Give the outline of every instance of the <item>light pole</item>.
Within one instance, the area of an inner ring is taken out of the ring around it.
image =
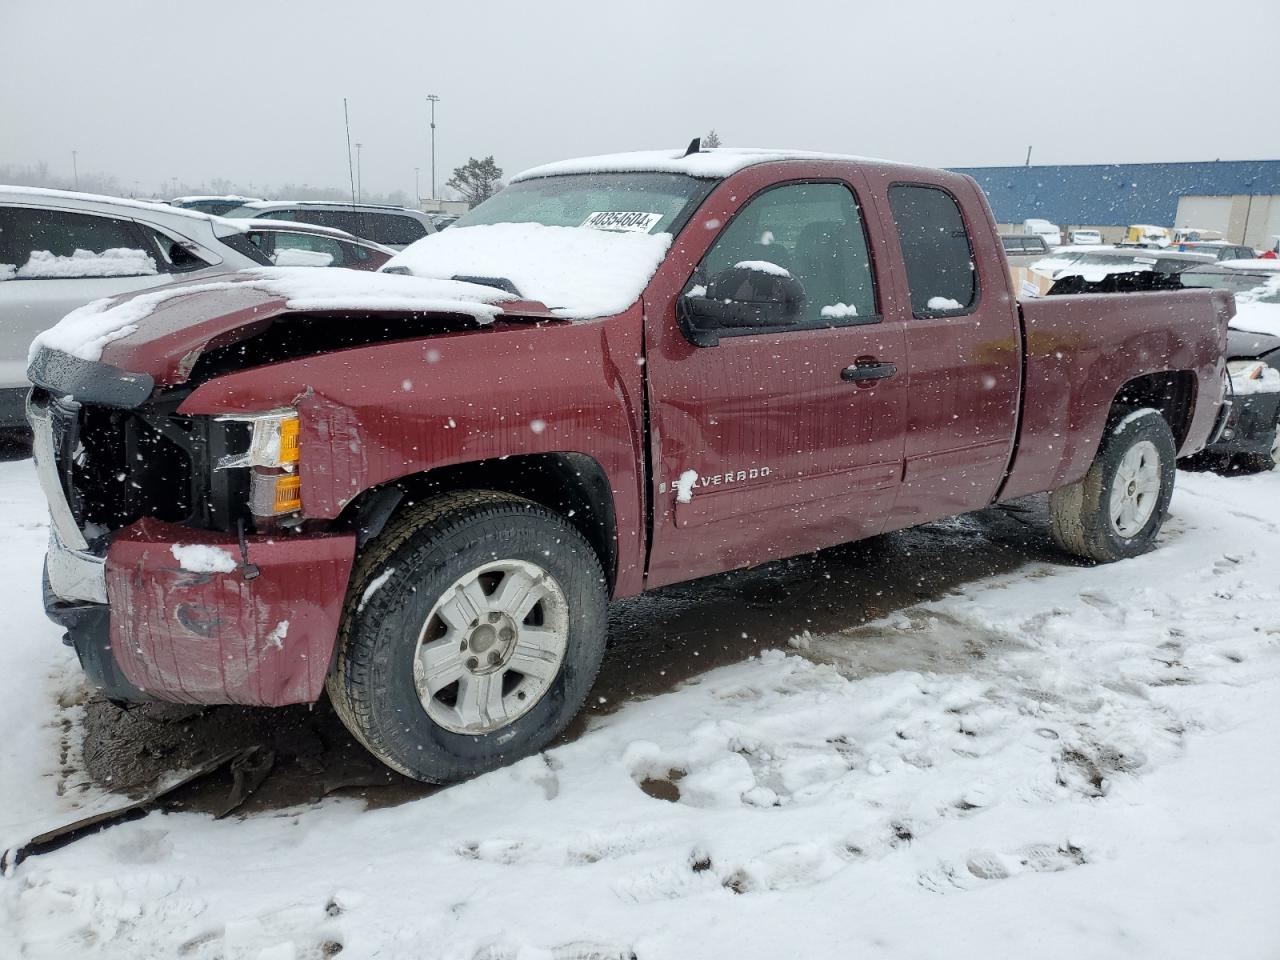
[[[431,198],[434,202],[436,198],[436,177],[435,154],[435,132],[436,128],[435,117],[435,105],[441,98],[435,94],[431,94],[426,97],[431,106],[430,132],[431,146]]]
[[[414,196],[415,202],[415,207],[420,206],[421,199],[420,195],[419,178],[419,167],[414,167],[415,177],[415,192]]]
[[[357,191],[357,202],[362,202],[362,186],[361,163],[361,156],[362,144],[358,142],[355,145],[356,149]]]
[[[78,180],[78,172],[77,151],[72,149],[74,187],[77,191],[79,187]]]

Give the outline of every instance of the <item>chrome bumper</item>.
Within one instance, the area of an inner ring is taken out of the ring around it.
[[[51,523],[50,538],[46,564],[50,588],[54,594],[65,600],[106,603],[105,558],[94,555],[77,524],[59,477],[57,454],[60,439],[56,437],[53,418],[46,404],[33,402],[29,397],[26,404],[27,418],[33,433],[33,456],[38,480],[49,505]]]

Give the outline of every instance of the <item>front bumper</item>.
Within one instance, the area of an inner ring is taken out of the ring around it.
[[[1228,418],[1217,438],[1205,448],[1208,453],[1224,456],[1247,454],[1261,455],[1269,453],[1276,437],[1277,425],[1280,420],[1280,392],[1236,395]]]
[[[64,626],[90,679],[115,699],[152,699],[191,704],[229,703],[270,706],[316,701],[321,694],[335,642],[355,551],[355,534],[247,537],[245,564],[236,537],[143,519],[115,534],[102,566],[106,604],[59,595],[50,575],[45,607],[50,617]],[[194,545],[216,548],[228,571],[184,569],[173,549]],[[49,571],[58,566],[58,552],[66,550],[55,539],[51,541]]]
[[[50,539],[45,568],[45,605],[50,618],[64,626],[90,680],[116,700],[154,699],[193,704],[233,703],[271,706],[314,701],[320,697],[336,638],[355,553],[356,534],[258,535],[245,537],[145,518],[106,535],[99,529],[87,538],[69,503],[64,469],[75,448],[74,420],[52,415],[46,402],[28,401],[36,471],[50,507]],[[191,545],[214,549],[185,562],[178,558]]]

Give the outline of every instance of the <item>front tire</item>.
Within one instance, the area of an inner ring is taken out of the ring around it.
[[[489,491],[470,491],[440,496],[404,512],[365,551],[353,572],[334,667],[327,682],[328,693],[346,727],[380,760],[406,775],[429,782],[447,782],[471,777],[538,751],[565,728],[584,702],[603,658],[607,622],[607,588],[597,556],[582,535],[560,515],[523,498]]]
[[[1156,409],[1146,408],[1128,414],[1108,431],[1088,472],[1079,482],[1052,492],[1049,500],[1053,538],[1065,551],[1099,562],[1109,562],[1149,552],[1166,518],[1176,476],[1176,449],[1173,434],[1163,416]]]

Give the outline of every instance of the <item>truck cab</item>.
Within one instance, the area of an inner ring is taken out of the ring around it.
[[[1212,290],[1016,301],[991,212],[972,178],[925,168],[803,152],[689,149],[589,158],[532,169],[449,228],[402,251],[377,274],[261,269],[151,300],[85,308],[36,341],[30,370],[37,464],[53,516],[46,598],[93,680],[117,698],[274,705],[329,698],[357,738],[391,767],[423,780],[457,780],[540,749],[564,728],[587,696],[603,653],[608,600],[922,523],[1033,493],[1051,492],[1055,536],[1065,551],[1107,562],[1150,550],[1168,509],[1176,457],[1198,452],[1222,424],[1223,353],[1231,294]]]

